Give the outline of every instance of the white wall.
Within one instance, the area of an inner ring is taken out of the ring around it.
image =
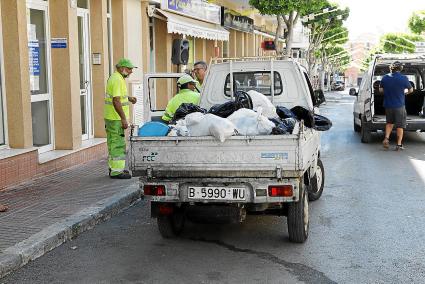
[[[141,3],[140,0],[127,0],[127,36],[128,44],[127,42],[128,53],[128,57],[135,65],[139,67],[134,69],[133,73],[129,79],[130,82],[139,81],[141,82],[143,78],[142,75],[142,54],[141,50],[142,36],[142,23],[141,19],[142,15]]]

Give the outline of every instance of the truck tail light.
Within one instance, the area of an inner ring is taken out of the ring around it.
[[[292,185],[270,185],[268,188],[268,195],[271,197],[292,197],[293,195],[293,189]]]
[[[165,186],[163,185],[147,185],[145,184],[143,188],[144,192],[144,195],[161,196],[165,196],[166,194]]]

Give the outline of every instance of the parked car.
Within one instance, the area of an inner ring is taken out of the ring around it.
[[[340,91],[346,90],[345,89],[345,83],[342,81],[336,81],[331,84],[331,90]]]
[[[402,73],[407,76],[414,90],[412,94],[405,95],[405,105],[407,113],[407,122],[406,131],[425,131],[425,121],[424,112],[425,104],[424,100],[425,94],[424,84],[425,78],[425,57],[417,54],[403,55],[386,54],[376,55],[376,57],[371,62],[368,69],[364,75],[360,86],[358,92],[354,88],[350,89],[349,94],[356,97],[353,112],[353,121],[354,131],[361,133],[361,142],[366,143],[370,142],[372,133],[379,131],[384,131],[386,123],[385,110],[383,103],[384,96],[379,91],[380,81],[383,76],[388,73],[390,64],[396,60],[402,62],[404,66]]]

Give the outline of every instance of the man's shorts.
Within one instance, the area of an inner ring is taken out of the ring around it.
[[[406,119],[407,115],[405,107],[403,106],[404,107],[396,108],[387,108],[385,109],[386,113],[386,122],[390,124],[394,124],[396,128],[405,128],[406,126]]]

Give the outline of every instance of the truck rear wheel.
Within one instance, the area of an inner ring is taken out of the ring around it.
[[[159,215],[157,218],[157,222],[159,231],[162,237],[167,238],[172,238],[179,235],[183,230],[185,221],[185,217],[183,213],[181,212],[174,212],[173,214],[167,215]]]
[[[325,176],[324,167],[322,161],[318,158],[315,174],[311,180],[311,186],[309,191],[308,192],[308,197],[309,201],[314,201],[319,199],[323,193]]]
[[[308,237],[309,227],[309,210],[308,195],[304,187],[304,183],[303,185],[301,181],[300,186],[300,197],[298,202],[290,203],[288,207],[288,214],[287,219],[289,239],[292,242],[300,243],[304,243]]]

